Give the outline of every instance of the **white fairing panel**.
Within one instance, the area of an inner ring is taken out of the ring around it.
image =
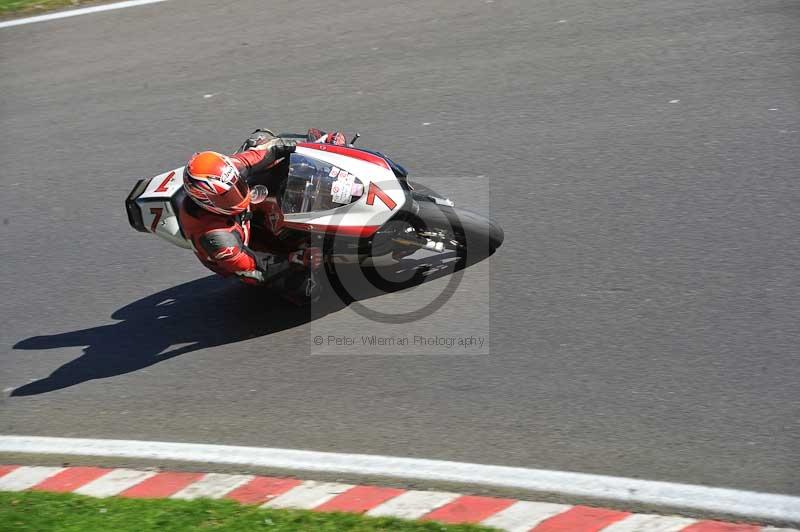
[[[355,176],[364,183],[364,194],[354,202],[330,210],[285,214],[285,221],[329,228],[333,226],[343,230],[383,226],[404,204],[407,198],[404,191],[392,170],[371,162],[327,151],[298,146],[295,152],[309,157],[322,160]],[[383,194],[374,195],[367,194],[374,183]],[[384,193],[388,201],[381,198]],[[315,230],[314,226],[308,229]]]
[[[174,170],[153,177],[145,190],[136,201],[141,211],[145,228],[168,241],[183,248],[192,249],[191,245],[184,237],[180,228],[178,218],[170,199],[182,189],[183,166]]]

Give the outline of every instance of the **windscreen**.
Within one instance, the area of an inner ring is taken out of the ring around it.
[[[363,183],[347,171],[324,161],[301,154],[293,153],[290,158],[289,172],[285,188],[281,198],[281,208],[285,214],[330,210],[350,203],[358,199],[364,192]]]

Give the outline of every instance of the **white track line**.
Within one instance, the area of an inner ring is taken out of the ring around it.
[[[33,466],[29,467],[21,467],[0,478],[0,491],[20,491],[28,489],[38,484],[48,478],[64,470],[64,468],[56,467],[48,467]]]
[[[674,516],[663,516],[644,514],[633,514],[604,528],[602,532],[680,532],[697,521],[692,519]]]
[[[140,483],[156,474],[155,472],[141,471],[126,469],[114,469],[105,475],[90,482],[75,490],[74,493],[88,496],[101,497],[108,497],[116,495],[135,485]]]
[[[509,532],[526,532],[531,530],[545,520],[549,518],[564,512],[572,508],[572,506],[550,503],[518,501],[507,508],[482,521],[482,525],[493,527]]]
[[[460,494],[434,491],[424,491],[410,490],[399,495],[377,506],[366,512],[366,515],[373,516],[388,516],[409,519],[417,519],[446,504],[461,496]]]
[[[800,522],[800,497],[666,482],[567,472],[422,459],[267,448],[184,443],[15,436],[0,436],[0,452],[33,453],[187,461],[265,467],[284,470],[327,472],[473,484],[513,488],[574,497],[588,497],[627,503],[640,503],[728,514],[755,519]]]
[[[187,486],[171,496],[171,498],[180,499],[191,500],[199,498],[220,498],[237,488],[255,478],[249,475],[233,475],[214,473],[208,473],[202,478]]]
[[[354,487],[353,485],[330,482],[303,481],[303,483],[282,494],[266,503],[261,507],[270,508],[279,508],[312,509],[317,507],[338,495]]]
[[[89,14],[106,11],[115,10],[162,2],[167,0],[130,0],[121,2],[90,7],[75,9],[36,16],[5,21],[0,23],[0,28],[10,27],[65,18]]]

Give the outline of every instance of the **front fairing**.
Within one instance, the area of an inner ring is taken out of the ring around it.
[[[290,160],[288,177],[279,194],[279,202],[284,215],[284,221],[291,227],[313,231],[340,232],[364,236],[373,233],[403,207],[407,200],[405,190],[385,160],[370,154],[363,154],[357,150],[314,144],[299,145]]]

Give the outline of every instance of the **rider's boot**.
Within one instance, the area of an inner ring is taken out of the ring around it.
[[[343,146],[347,144],[345,135],[340,131],[334,131],[326,134],[324,131],[316,128],[310,128],[307,133],[307,138],[309,142],[323,142],[327,144],[331,144]],[[324,136],[325,140],[321,140]]]
[[[277,280],[272,285],[275,289],[280,291],[282,297],[286,300],[297,306],[307,306],[318,301],[322,295],[322,290],[317,273],[306,271],[298,271],[296,272],[291,272]]]

